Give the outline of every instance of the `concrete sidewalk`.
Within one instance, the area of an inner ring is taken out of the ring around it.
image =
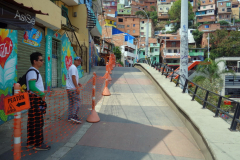
[[[74,133],[73,133],[60,142],[54,142],[51,150],[38,152],[24,157],[21,159],[31,159],[38,160],[43,159],[52,160],[56,159],[67,160],[121,160],[167,160],[199,160],[204,158],[196,143],[186,127],[172,109],[168,105],[156,87],[146,75],[135,68],[116,67],[113,71],[112,78],[113,79],[109,86],[111,96],[102,98],[97,105],[96,108],[102,121],[92,124],[86,122],[83,124],[76,126]],[[99,67],[96,71],[98,75],[104,75],[105,71],[105,67]],[[82,81],[88,81],[92,74],[88,74]],[[4,153],[4,156],[0,155],[1,159],[7,156]]]

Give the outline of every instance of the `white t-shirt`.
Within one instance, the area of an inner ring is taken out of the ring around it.
[[[37,80],[35,84],[37,88],[41,91],[44,91],[44,87],[41,75],[37,69],[33,67],[30,67],[29,70],[31,69],[35,69],[39,74],[38,81],[37,78],[37,73],[34,71],[33,70],[28,72],[26,76],[27,84],[27,90],[29,90],[29,85],[28,81],[32,79],[36,79]]]
[[[77,84],[78,84],[79,75],[78,74],[78,69],[77,68],[73,63],[69,68],[68,70],[66,82],[66,89],[76,89],[75,85],[74,84],[72,79],[72,75],[75,75]]]

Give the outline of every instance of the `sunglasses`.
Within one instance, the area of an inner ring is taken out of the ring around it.
[[[45,60],[41,59],[39,60],[37,60],[43,62]]]

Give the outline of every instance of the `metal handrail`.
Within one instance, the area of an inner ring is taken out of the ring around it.
[[[164,64],[158,63],[153,61],[153,62],[148,65],[159,71],[161,74],[166,76],[166,78],[169,76],[171,80],[169,81],[171,82],[173,81],[174,75],[175,74],[179,75],[176,83],[176,87],[179,86],[181,86],[183,90],[183,93],[186,93],[186,90],[190,92],[192,95],[192,101],[197,97],[201,100],[203,101],[203,108],[205,109],[208,104],[216,109],[214,118],[215,117],[218,117],[219,113],[219,111],[232,118],[231,126],[230,126],[229,130],[234,131],[236,131],[237,125],[238,122],[240,124],[239,116],[240,118],[240,103],[236,101],[229,98],[225,97],[213,92],[206,89],[200,86],[195,83],[184,77],[178,73],[174,72],[175,71],[166,64]],[[221,104],[223,99],[233,102],[237,104],[237,106],[235,110],[234,115],[232,115],[225,111],[220,108]],[[218,100],[217,106],[214,105],[208,101],[209,93],[213,94],[219,97]],[[197,95],[197,91],[199,88],[207,92],[204,99]],[[194,91],[192,91],[189,89],[188,88],[188,83],[194,84],[196,87]],[[181,77],[185,79],[185,82],[186,83],[182,84],[179,82],[180,78]],[[144,63],[146,63],[148,64],[145,60]]]

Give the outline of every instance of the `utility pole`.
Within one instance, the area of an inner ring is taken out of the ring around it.
[[[210,56],[209,49],[209,37],[210,39],[209,34],[208,32],[208,62],[209,60],[209,54]]]
[[[183,85],[184,85],[186,80],[188,77],[188,0],[181,0],[181,32],[180,37],[181,35],[180,54],[180,75],[181,75],[180,79],[180,83]],[[187,90],[186,91],[187,93]]]

